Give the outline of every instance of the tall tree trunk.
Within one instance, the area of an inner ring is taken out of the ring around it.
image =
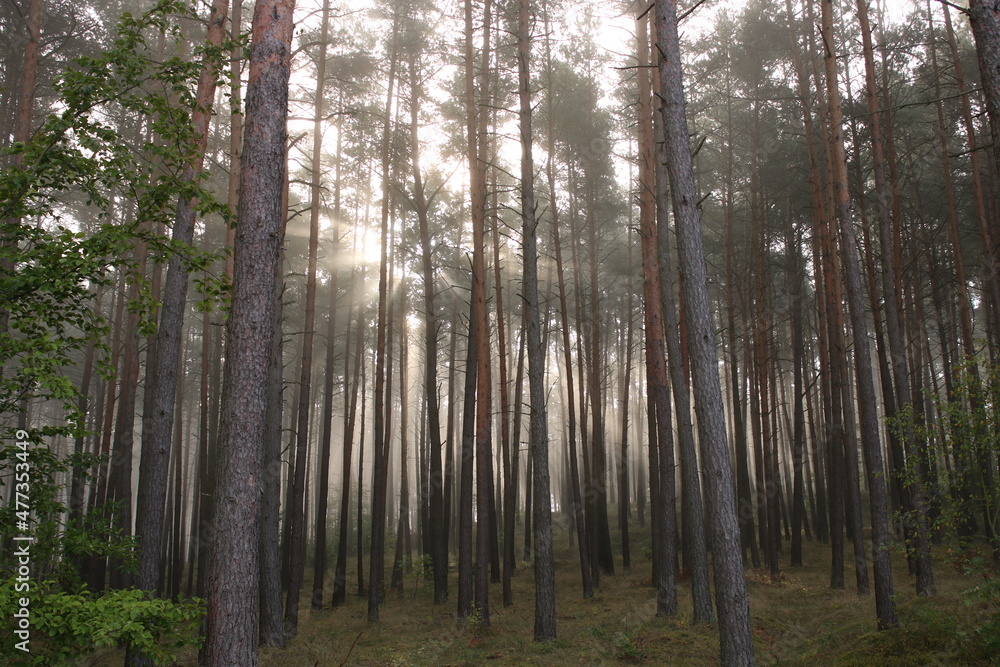
[[[321,22],[321,30],[316,79],[310,198],[310,218],[304,316],[295,428],[296,444],[295,464],[291,482],[291,502],[285,513],[290,526],[290,538],[288,542],[289,584],[286,592],[284,622],[286,634],[293,638],[297,632],[299,598],[305,569],[306,525],[305,489],[309,447],[310,419],[312,404],[312,376],[319,232],[319,217],[321,205],[322,149],[322,125],[324,110],[324,94],[329,15],[330,11],[329,0],[324,0]],[[323,494],[325,511],[325,483],[317,494]],[[329,452],[327,448],[326,459],[327,476]],[[322,605],[322,591],[318,604]]]
[[[282,561],[280,551],[280,500],[282,468],[283,359],[284,285],[283,277],[284,249],[279,251],[279,258],[274,277],[272,337],[268,368],[267,401],[264,429],[262,491],[261,495],[259,556],[260,560],[260,641],[263,646],[284,647],[286,635],[283,619]],[[284,220],[280,234],[283,248],[284,235],[287,224],[287,182],[285,183],[282,210]]]
[[[418,217],[424,297],[423,301],[425,350],[424,385],[428,434],[430,443],[429,459],[430,497],[429,525],[421,529],[429,531],[430,552],[433,570],[435,604],[442,604],[448,597],[448,559],[442,465],[442,446],[438,386],[438,319],[435,301],[435,284],[427,199],[420,164],[420,144],[418,134],[418,102],[422,92],[418,82],[419,63],[413,63],[411,67],[411,124],[410,128],[411,156],[414,184],[413,199]]]
[[[639,84],[639,123],[640,169],[639,174],[640,232],[642,255],[644,314],[646,337],[646,369],[648,393],[651,399],[649,426],[650,489],[652,516],[653,583],[657,590],[657,616],[671,615],[677,612],[676,581],[676,549],[675,480],[672,427],[667,380],[662,313],[662,296],[658,262],[655,199],[655,152],[649,79],[644,76],[648,62],[647,21],[645,17],[638,21],[638,58],[641,66]]]
[[[837,68],[833,47],[833,11],[832,0],[822,0],[822,30],[826,46],[824,57],[829,107],[834,178],[835,209],[840,228],[844,270],[855,351],[855,366],[862,445],[868,478],[872,527],[873,555],[877,616],[880,629],[891,628],[898,624],[895,609],[890,553],[887,502],[874,387],[869,349],[860,267],[851,213],[846,157],[843,140],[843,126]],[[862,539],[862,534],[856,534],[855,539]]]
[[[284,179],[288,88],[294,0],[262,0],[255,6],[246,109],[246,131],[241,171],[241,195],[235,243],[233,294],[227,333],[230,343],[223,401],[214,543],[209,565],[207,629],[205,663],[253,666],[257,664],[258,578],[258,515],[268,360],[271,352],[274,280],[280,240],[282,188]]]
[[[544,380],[544,351],[540,329],[537,260],[537,220],[535,216],[532,117],[531,113],[529,7],[529,0],[518,0],[518,79],[520,136],[522,149],[521,166],[521,197],[523,264],[522,294],[525,300],[525,335],[527,349],[530,413],[530,445],[533,462],[533,491],[535,604],[534,640],[539,641],[555,640],[556,636],[554,563],[552,541],[548,438]]]
[[[486,206],[486,177],[484,161],[488,115],[491,15],[490,0],[485,1],[483,13],[483,46],[480,53],[481,65],[478,103],[475,92],[471,0],[467,0],[465,10],[466,31],[465,46],[466,62],[465,81],[468,152],[467,156],[470,173],[471,211],[473,236],[472,279],[472,308],[469,343],[471,349],[475,349],[476,362],[475,450],[477,523],[476,539],[475,606],[481,626],[489,626],[489,618],[490,514],[489,509],[491,472],[490,427],[491,394],[490,377],[488,319],[486,308],[485,262],[484,242]],[[458,615],[464,619],[461,608]]]
[[[319,466],[316,494],[314,565],[314,575],[311,605],[312,609],[321,609],[323,605],[323,593],[327,563],[327,525],[331,445],[333,425],[332,420],[337,299],[338,295],[338,269],[334,264],[331,270],[329,308],[327,325],[323,404],[320,439]],[[315,265],[313,231],[316,230],[318,247],[318,222],[322,181],[321,175],[322,128],[325,110],[324,97],[329,26],[329,0],[324,0],[321,23],[320,52],[317,65],[314,120],[310,217],[309,266],[308,280],[313,283],[313,301],[315,301]],[[342,130],[342,116],[337,116],[337,143],[332,240],[334,245],[331,254],[335,256],[339,242]],[[308,336],[313,328],[307,322],[306,331]]]
[[[22,60],[18,99],[14,127],[14,142],[25,143],[30,139],[34,112],[35,92],[39,67],[41,39],[41,27],[44,5],[43,0],[30,0],[24,28],[27,34]],[[0,273],[11,274],[14,268],[14,258],[17,244],[5,235],[0,238]],[[9,313],[6,308],[0,307],[0,335],[7,334],[9,329]],[[20,167],[23,163],[23,156],[18,154],[13,157],[13,167]],[[21,219],[6,219],[5,223],[15,228],[21,224]],[[0,367],[0,378],[4,370]],[[11,69],[8,64],[5,70]]]
[[[749,602],[739,551],[740,540],[717,362],[714,328],[711,319],[701,225],[685,109],[676,8],[674,0],[660,0],[655,9],[656,31],[660,56],[659,66],[665,139],[664,145],[678,240],[681,283],[688,324],[688,347],[707,494],[720,633],[721,661],[728,665],[753,665],[753,647],[750,629]]]
[[[987,114],[993,140],[992,144],[993,164],[995,169],[1000,167],[1000,7],[990,0],[969,0],[968,14],[976,47]]]
[[[159,555],[162,548],[165,496],[167,491],[171,438],[188,280],[188,273],[180,256],[176,254],[169,259],[156,338],[155,350],[147,361],[149,382],[144,390],[153,396],[152,411],[144,416],[136,514],[136,532],[139,542],[139,563],[138,588],[154,591],[161,576]],[[196,109],[192,115],[195,143],[195,159],[184,170],[184,179],[192,183],[200,177],[207,144],[217,77],[213,64],[207,58],[200,73],[195,100]],[[176,219],[172,231],[172,242],[187,247],[193,242],[196,201],[180,197],[177,203]],[[218,48],[223,41],[229,8],[228,0],[214,0],[209,18],[206,39],[209,48]]]
[[[896,424],[907,449],[914,449],[918,446],[913,422],[907,417],[908,407],[913,405],[912,393],[907,373],[904,341],[901,323],[902,300],[897,287],[897,273],[902,269],[897,264],[891,241],[892,218],[889,203],[890,192],[886,171],[881,114],[879,104],[867,0],[857,0],[865,63],[867,119],[872,146],[877,215],[879,219],[879,234],[883,260],[882,282],[885,302],[886,324],[893,376],[894,397],[903,423]],[[911,464],[903,486],[909,497],[908,506],[917,512],[911,520],[911,537],[915,541],[914,548],[917,592],[921,595],[934,595],[934,584],[927,530],[927,502],[923,478],[919,467]],[[903,460],[896,462],[899,469],[903,470]],[[903,453],[894,451],[894,457]]]
[[[587,192],[587,224],[589,244],[590,283],[589,390],[592,407],[591,460],[591,486],[594,496],[594,520],[595,534],[590,537],[594,543],[596,560],[605,575],[614,575],[614,563],[607,509],[608,485],[605,424],[604,419],[604,369],[602,363],[602,337],[600,323],[600,297],[598,287],[598,240],[596,229],[595,198],[593,176],[585,169],[585,185]]]
[[[983,254],[988,292],[995,313],[1000,312],[1000,258],[998,258],[999,247],[995,245],[994,231],[991,227],[982,180],[982,168],[976,135],[971,102],[965,83],[965,75],[952,24],[949,5],[942,3],[947,40],[953,64],[957,90],[962,104],[962,115],[970,160],[970,170],[977,221],[983,245]],[[989,340],[996,345],[996,337],[1000,332],[995,331]]]
[[[359,307],[355,337],[353,379],[348,383],[350,339],[350,327],[348,331],[348,338],[345,348],[344,370],[345,386],[345,407],[342,461],[342,480],[341,501],[338,519],[339,530],[336,567],[334,578],[334,588],[331,603],[334,607],[345,604],[347,587],[346,576],[350,521],[349,514],[351,479],[351,464],[359,386],[361,382],[361,372],[365,362],[363,358],[364,338],[363,314]],[[348,310],[350,323],[354,308],[352,303]],[[360,558],[362,547],[360,541],[356,546]],[[353,294],[354,281],[352,278],[351,293]],[[359,532],[360,530],[360,504],[359,506]]]
[[[584,501],[581,493],[576,434],[577,429],[576,404],[574,393],[572,362],[572,349],[560,235],[559,207],[556,198],[556,187],[554,161],[555,144],[553,95],[547,95],[546,102],[548,106],[546,135],[547,145],[546,173],[549,196],[549,209],[552,225],[552,241],[556,274],[565,369],[565,382],[567,394],[567,422],[566,431],[568,443],[569,479],[572,501],[570,510],[573,514],[573,522],[576,533],[580,561],[583,598],[587,599],[593,596],[593,584],[584,510]],[[546,59],[545,70],[546,88],[552,90],[552,62],[548,8],[546,4],[544,12],[545,55]],[[530,500],[531,492],[528,488],[525,496]],[[526,525],[530,522],[526,515]]]
[[[408,403],[409,389],[407,385],[408,353],[406,319],[408,310],[406,281],[404,276],[399,287],[400,312],[398,316],[399,336],[400,428],[400,475],[398,519],[396,529],[396,541],[390,585],[391,589],[402,595],[403,589],[403,562],[405,557],[407,570],[411,567],[411,527],[409,515],[408,434]]]
[[[378,290],[378,311],[376,331],[374,403],[373,472],[371,542],[368,589],[368,622],[379,621],[379,607],[383,594],[380,588],[383,580],[386,507],[386,490],[384,482],[388,465],[386,444],[388,440],[385,423],[386,411],[386,355],[387,351],[386,332],[388,321],[386,310],[388,299],[388,258],[390,199],[390,162],[391,116],[398,55],[397,44],[400,17],[394,9],[392,39],[381,150],[382,208],[381,215],[381,257]]]
[[[630,501],[628,432],[629,428],[629,392],[631,381],[634,315],[633,310],[633,285],[632,242],[629,236],[628,243],[628,277],[625,316],[627,320],[623,341],[623,366],[620,370],[619,382],[621,387],[620,409],[621,409],[621,437],[618,467],[618,514],[622,548],[623,569],[631,569],[630,539],[629,530]]]
[[[657,242],[661,305],[668,368],[676,411],[681,463],[683,525],[689,558],[687,565],[690,569],[695,623],[709,623],[715,621],[709,584],[708,561],[701,487],[698,470],[698,460],[693,433],[689,387],[685,369],[685,356],[682,350],[682,325],[674,290],[668,217],[669,198],[664,156],[657,151],[658,158],[654,165],[656,190]],[[665,132],[661,116],[653,114],[654,142],[658,148],[663,145]],[[659,99],[661,94],[659,77],[654,77],[653,84],[654,99]]]

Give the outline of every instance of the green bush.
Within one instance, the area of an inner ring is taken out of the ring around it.
[[[990,661],[996,663],[1000,658],[1000,579],[990,578],[963,593],[967,605],[979,607],[987,613],[984,622],[967,634],[966,652],[969,659]]]
[[[198,626],[204,613],[203,601],[195,599],[178,602],[156,598],[147,598],[143,591],[132,589],[111,591],[99,596],[86,591],[79,593],[68,593],[56,590],[43,592],[46,585],[33,585],[29,608],[29,653],[16,647],[21,638],[14,634],[16,620],[13,616],[24,593],[16,591],[14,578],[7,578],[0,586],[0,613],[8,619],[9,631],[4,632],[0,652],[9,657],[13,665],[65,665],[102,647],[126,646],[151,659],[157,664],[168,664],[175,661],[178,648],[198,643]]]

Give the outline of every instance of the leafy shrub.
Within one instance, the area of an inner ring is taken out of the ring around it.
[[[143,591],[132,589],[111,591],[99,596],[86,591],[79,593],[68,593],[56,590],[38,594],[43,585],[35,589],[30,606],[30,653],[14,648],[19,639],[12,631],[4,631],[0,652],[9,657],[14,665],[64,665],[101,647],[126,646],[151,659],[157,664],[168,664],[176,660],[176,649],[197,643],[197,629],[204,612],[203,602],[196,599],[179,602],[147,597]],[[0,613],[11,621],[20,597],[25,594],[16,592],[14,578],[9,578],[0,585]]]
[[[966,643],[967,655],[969,659],[987,660],[996,662],[1000,653],[1000,579],[993,578],[984,580],[979,584],[964,592],[965,602],[971,606],[978,606],[986,612],[986,619],[969,634]]]

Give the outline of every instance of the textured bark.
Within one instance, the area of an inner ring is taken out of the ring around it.
[[[227,329],[229,353],[223,398],[218,485],[215,513],[215,538],[209,565],[207,628],[204,664],[252,666],[257,664],[258,579],[258,516],[268,361],[271,352],[274,280],[280,240],[282,188],[285,173],[287,107],[294,0],[261,0],[255,8],[246,109],[246,131],[241,172],[241,200],[237,219],[232,302]]]
[[[472,195],[473,266],[472,297],[477,321],[474,342],[477,349],[476,425],[475,432],[476,507],[476,539],[475,604],[481,627],[490,626],[489,589],[492,539],[495,535],[490,508],[492,500],[492,390],[489,335],[489,322],[486,295],[485,236],[486,201],[485,145],[488,114],[488,82],[491,21],[491,1],[486,0],[484,7],[484,31],[479,91],[477,155],[473,161],[470,154],[470,170],[474,170],[471,187]]]
[[[139,570],[137,587],[149,591],[155,591],[161,575],[160,553],[162,548],[165,498],[167,492],[171,439],[188,281],[188,273],[180,256],[176,254],[169,259],[155,344],[155,351],[147,362],[149,381],[145,389],[153,398],[150,412],[144,415],[142,433],[142,450],[136,508],[136,533],[139,544]],[[199,178],[206,149],[216,87],[217,74],[212,63],[206,60],[200,74],[195,100],[196,109],[192,114],[196,158],[184,169],[184,179],[193,182]],[[177,202],[176,218],[172,230],[172,241],[185,247],[192,243],[196,216],[195,201],[181,198]],[[208,23],[206,40],[209,48],[217,48],[223,40],[229,8],[228,0],[214,0]]]
[[[388,256],[390,204],[390,159],[391,117],[397,62],[397,38],[400,18],[394,11],[392,39],[381,150],[382,207],[381,214],[381,256],[378,289],[378,310],[376,332],[374,398],[373,476],[372,501],[371,507],[372,529],[367,599],[368,603],[367,621],[376,623],[379,619],[379,607],[383,594],[380,588],[383,580],[386,507],[386,488],[384,482],[388,466],[387,449],[385,396],[387,339],[386,332],[389,319],[386,312],[388,299]]]
[[[548,139],[546,169],[550,201],[548,206],[552,224],[552,242],[557,283],[567,399],[567,428],[569,470],[572,504],[570,510],[573,514],[573,521],[576,533],[582,580],[582,592],[585,599],[592,597],[594,593],[583,500],[580,485],[579,462],[576,437],[577,429],[576,405],[573,381],[572,348],[560,234],[560,210],[554,194],[556,190],[554,159],[555,148],[554,125],[554,112],[551,94],[546,98],[550,108],[547,114],[548,124],[546,135]],[[545,27],[546,64],[545,73],[547,86],[551,91],[552,81],[552,68],[551,45],[548,36],[551,32]],[[546,12],[546,26],[548,26],[548,16]],[[528,497],[530,502],[530,489]]]
[[[259,550],[260,566],[260,641],[263,646],[284,647],[286,634],[283,619],[282,561],[280,551],[280,501],[282,465],[283,359],[283,338],[284,251],[280,250],[274,278],[272,337],[268,368],[267,405],[265,414]],[[287,179],[284,190],[283,215],[287,210]],[[286,224],[284,222],[280,234],[283,243]]]
[[[544,349],[542,345],[540,328],[537,259],[537,221],[535,213],[530,72],[529,0],[519,0],[517,40],[518,50],[518,84],[520,136],[522,149],[521,166],[521,200],[523,267],[522,294],[525,301],[525,332],[528,366],[530,417],[530,446],[533,463],[533,490],[535,605],[534,640],[539,641],[556,640],[554,559],[552,541],[548,438],[544,380]]]
[[[30,0],[24,28],[27,34],[27,39],[24,48],[14,126],[14,142],[24,143],[30,140],[40,55],[42,17],[44,6],[43,0]],[[14,267],[13,260],[6,256],[13,251],[13,241],[4,235],[0,241],[8,249],[0,260],[0,273],[11,274]],[[9,312],[4,308],[0,308],[0,334],[6,334],[9,329]],[[14,167],[20,167],[23,163],[23,156],[15,155],[12,161]],[[21,219],[5,219],[6,224],[16,227],[21,224]],[[8,64],[4,69],[8,71],[12,69]],[[4,145],[8,136],[5,132]],[[4,370],[0,368],[0,378]]]
[[[655,9],[656,30],[661,58],[659,65],[665,138],[664,144],[674,213],[677,229],[681,282],[688,324],[688,348],[706,487],[720,634],[721,662],[727,665],[750,665],[754,662],[747,590],[739,550],[740,540],[716,352],[714,328],[711,320],[700,216],[685,109],[682,70],[677,26],[676,3],[672,0],[660,0]]]
[[[831,141],[835,207],[840,229],[843,264],[855,351],[855,372],[862,445],[868,478],[872,526],[873,556],[877,617],[880,630],[898,625],[893,598],[893,584],[890,555],[887,501],[874,387],[860,267],[851,211],[846,158],[843,139],[843,122],[839,95],[837,65],[833,50],[833,11],[832,0],[822,0],[822,29],[826,46],[824,56],[830,117]],[[864,535],[856,533],[855,540],[861,540]]]
[[[709,584],[708,561],[701,485],[698,469],[698,459],[694,440],[689,389],[682,346],[682,324],[674,289],[674,274],[670,247],[668,179],[664,154],[658,153],[660,157],[655,163],[657,243],[661,306],[668,369],[677,420],[677,437],[680,451],[682,491],[682,513],[687,559],[686,565],[690,571],[695,623],[709,623],[715,621]],[[654,142],[658,148],[664,146],[664,129],[661,117],[654,114]],[[659,77],[654,77],[653,93],[656,100],[661,96]]]
[[[1000,164],[1000,110],[1000,8],[993,0],[969,0],[968,14],[976,46],[987,114],[993,138],[992,150],[994,169]]]
[[[879,235],[883,258],[882,283],[885,302],[886,328],[891,361],[894,407],[902,411],[902,422],[895,425],[904,441],[904,447],[913,448],[918,447],[913,423],[907,414],[907,408],[913,404],[905,357],[905,343],[901,324],[902,300],[897,287],[897,275],[901,267],[897,266],[891,243],[892,217],[889,202],[890,195],[886,169],[881,120],[867,0],[857,0],[865,64],[865,89],[868,114],[866,119],[871,137],[877,213],[879,221]],[[927,500],[924,488],[924,479],[919,467],[911,464],[903,490],[909,497],[906,506],[916,511],[916,515],[909,519],[909,537],[914,540],[913,550],[917,590],[919,595],[934,595],[934,584],[927,530]],[[897,467],[902,470],[903,460],[895,461]],[[893,449],[893,457],[903,454]],[[975,167],[979,156],[973,153]],[[978,183],[978,171],[973,179]]]
[[[653,583],[657,590],[657,615],[671,615],[677,612],[676,576],[676,550],[675,479],[672,429],[665,355],[660,278],[657,254],[654,147],[649,79],[643,75],[646,70],[640,68],[639,91],[639,180],[640,228],[643,283],[647,391],[651,399],[649,428],[650,489],[652,516]],[[638,58],[641,65],[649,61],[646,17],[637,22]]]

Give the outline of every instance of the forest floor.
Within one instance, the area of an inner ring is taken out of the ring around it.
[[[414,572],[406,575],[403,596],[391,591],[380,611],[380,624],[367,624],[367,599],[352,595],[344,608],[314,611],[309,608],[310,586],[303,592],[298,635],[283,649],[262,649],[260,656],[261,667],[320,667],[346,665],[611,665],[615,664],[694,665],[718,664],[718,624],[693,625],[689,580],[678,582],[679,614],[670,618],[656,618],[650,559],[641,552],[648,541],[639,528],[633,541],[633,567],[623,573],[619,557],[616,576],[602,576],[599,589],[590,600],[581,599],[579,563],[564,534],[556,546],[557,607],[557,641],[536,644],[532,639],[534,614],[533,575],[530,563],[519,562],[513,581],[514,606],[503,608],[500,585],[491,586],[491,627],[457,628],[453,619],[455,589],[445,606],[432,605],[432,584]],[[1000,664],[1000,600],[995,592],[991,602],[977,601],[967,592],[985,579],[962,574],[962,564],[976,552],[934,547],[937,597],[918,599],[902,552],[893,553],[899,628],[876,632],[874,598],[857,596],[850,541],[845,544],[845,591],[829,589],[829,546],[804,541],[804,568],[788,568],[788,547],[785,543],[780,575],[773,577],[765,570],[747,570],[757,664],[840,665],[939,665]],[[93,659],[92,665],[121,665],[120,658],[106,653]],[[195,665],[194,648],[185,651],[177,665]],[[353,567],[347,579],[356,581]]]

